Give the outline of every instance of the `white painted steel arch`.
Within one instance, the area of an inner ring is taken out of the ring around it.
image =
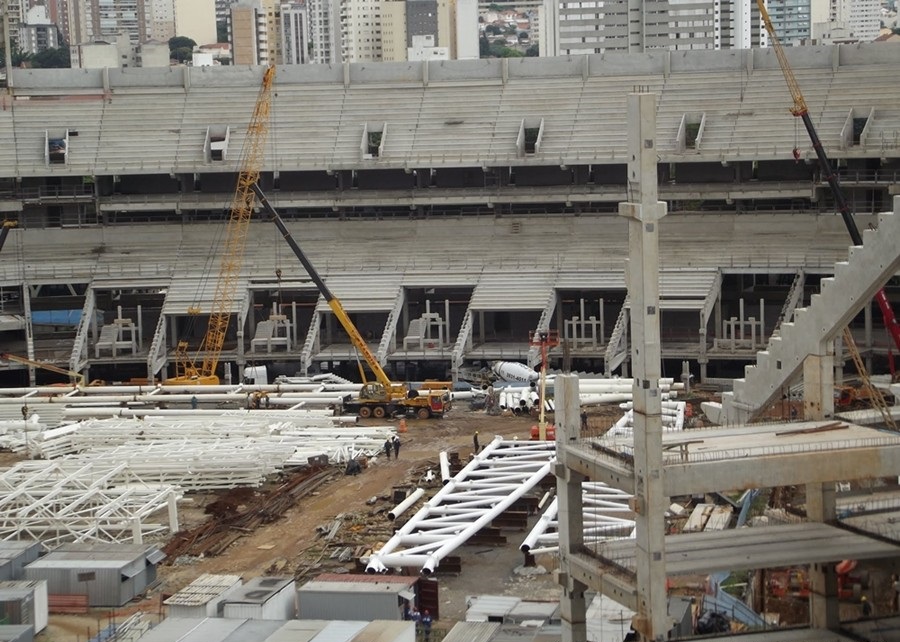
[[[583,530],[585,543],[595,543],[602,540],[634,536],[634,521],[631,517],[632,511],[628,504],[632,495],[599,482],[583,482],[582,487],[583,519]],[[558,534],[558,497],[557,496],[519,547],[525,553],[537,554],[558,552],[559,541]]]
[[[431,574],[441,561],[533,488],[550,473],[555,462],[555,442],[509,441],[497,437],[486,447],[415,514],[381,549],[370,556],[366,569],[368,573],[384,572],[394,567],[418,567],[423,574]]]

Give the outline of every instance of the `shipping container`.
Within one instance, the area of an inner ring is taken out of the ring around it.
[[[31,625],[34,629],[35,633],[39,633],[47,627],[49,614],[48,591],[46,581],[23,581],[0,581],[0,621],[4,624],[24,624]]]
[[[28,625],[4,625],[0,627],[0,642],[34,642],[34,631],[32,626]]]
[[[223,602],[224,609],[223,614],[225,618],[236,618],[278,620],[294,619],[297,614],[297,597],[296,584],[292,578],[269,577],[259,577],[252,579],[237,590],[231,593]]]
[[[319,578],[310,581],[299,589],[299,619],[354,620],[402,620],[406,603],[415,603],[415,586],[417,577],[359,575],[356,579],[346,576],[341,580],[335,580]]]
[[[19,580],[24,579],[24,566],[36,560],[46,551],[40,541],[26,540],[6,540],[0,542],[0,581]]]
[[[164,601],[168,618],[185,618],[202,619],[208,617],[222,617],[224,600],[242,587],[241,577],[237,575],[204,574]]]
[[[65,544],[25,567],[25,576],[28,581],[46,580],[49,595],[87,595],[89,607],[111,607],[122,606],[144,592],[148,585],[156,580],[156,565],[165,557],[156,546],[107,543],[74,543]]]

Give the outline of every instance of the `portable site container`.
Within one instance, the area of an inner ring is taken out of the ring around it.
[[[231,593],[223,602],[224,610],[223,615],[227,618],[243,618],[252,619],[283,620],[294,619],[297,614],[297,594],[295,582],[292,578],[274,577],[260,577],[252,579],[237,590]]]
[[[30,540],[6,540],[0,542],[0,581],[19,580],[24,579],[24,566],[38,559],[45,550],[42,542]]]
[[[86,595],[90,607],[112,607],[124,605],[142,593],[156,578],[156,566],[165,556],[156,546],[145,545],[96,543],[75,543],[63,545],[25,567],[25,575],[28,580],[46,580],[49,595]]]
[[[48,591],[46,581],[12,581],[0,582],[0,620],[5,624],[15,625],[24,624],[32,626],[35,633],[39,633],[45,629],[48,623],[49,614]]]
[[[242,587],[241,577],[237,575],[226,575],[204,574],[164,601],[167,608],[167,618],[191,618],[200,619],[208,617],[221,617],[223,613],[223,603],[226,598]]]
[[[299,589],[299,619],[352,620],[368,621],[381,620],[403,620],[403,607],[406,602],[415,603],[415,577],[358,575],[334,579],[322,576],[307,583]]]
[[[34,642],[34,631],[32,626],[28,625],[4,625],[0,627],[0,642]]]

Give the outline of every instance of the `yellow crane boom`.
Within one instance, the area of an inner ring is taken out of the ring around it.
[[[264,149],[268,134],[272,87],[276,68],[270,65],[265,71],[253,115],[248,127],[240,164],[240,169],[229,218],[219,274],[207,330],[196,355],[192,358],[189,353],[189,342],[180,340],[175,351],[176,377],[168,379],[163,383],[176,385],[195,384],[214,385],[220,383],[216,371],[225,340],[241,270],[250,221],[255,201],[255,194],[252,188],[258,180],[263,163]]]
[[[7,353],[0,353],[0,359],[14,362],[68,376],[77,387],[84,387],[84,377],[82,374],[59,367],[49,363],[36,361]]]

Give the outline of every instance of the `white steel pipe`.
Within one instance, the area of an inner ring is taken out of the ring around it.
[[[418,488],[388,513],[388,517],[390,520],[394,520],[401,515],[424,495],[425,491],[421,488]]]
[[[440,470],[442,485],[448,483],[452,477],[450,473],[449,458],[447,451],[441,451],[439,454]]]

